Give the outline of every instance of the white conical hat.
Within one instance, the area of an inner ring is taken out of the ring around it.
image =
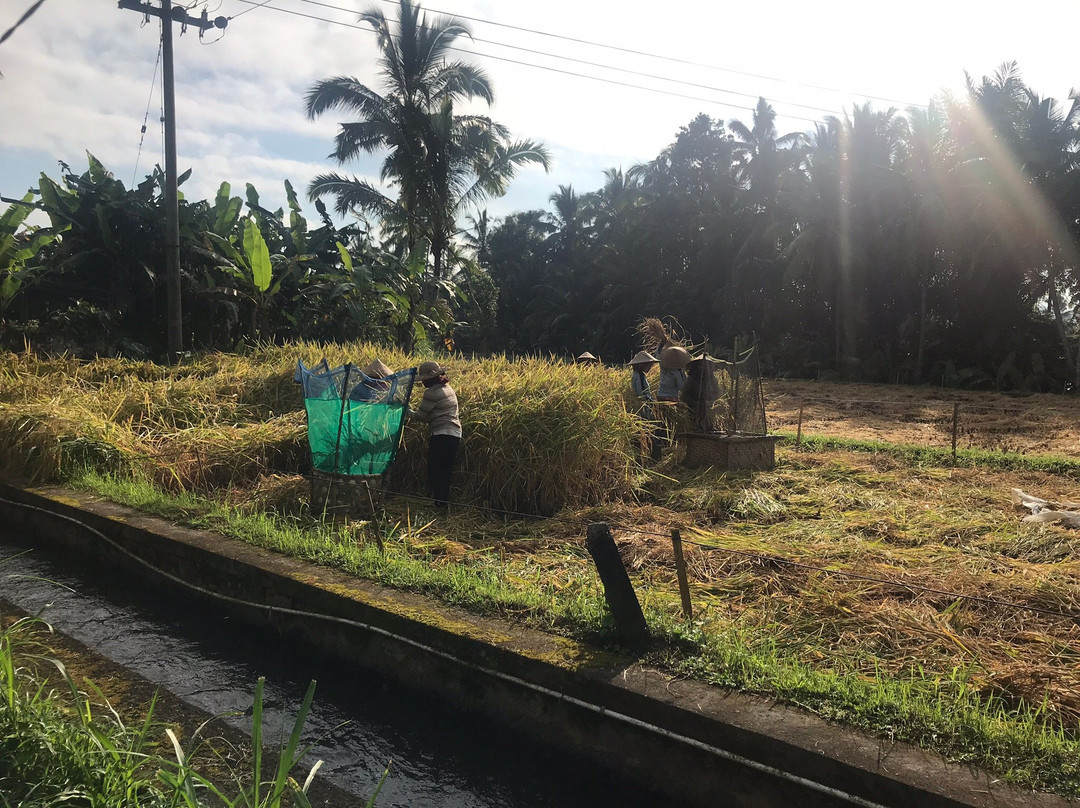
[[[632,365],[656,363],[657,359],[649,353],[645,351],[639,351],[628,364]]]

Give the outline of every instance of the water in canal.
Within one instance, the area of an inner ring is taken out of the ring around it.
[[[39,548],[17,556],[25,547],[0,533],[0,596],[31,614],[40,613],[54,627],[213,715],[250,709],[256,677],[266,676],[265,700],[269,717],[268,737],[276,737],[276,727],[293,717],[310,680],[318,680],[314,707],[307,725],[307,740],[317,742],[307,765],[321,758],[326,762],[318,775],[366,799],[391,758],[394,763],[378,802],[378,807],[519,808],[542,806],[596,808],[656,805],[655,798],[623,784],[568,755],[522,739],[523,734],[456,711],[432,697],[369,674],[340,669],[283,643],[277,636],[236,623],[207,608],[195,606],[182,597],[163,594],[151,597],[116,575],[95,573],[92,580],[79,576],[80,561],[55,558]],[[250,731],[250,720],[239,716],[227,720]]]

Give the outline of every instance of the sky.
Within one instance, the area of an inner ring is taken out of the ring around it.
[[[605,168],[630,166],[653,159],[697,113],[751,123],[751,110],[759,94],[774,104],[781,133],[811,129],[814,122],[869,100],[879,109],[925,103],[941,92],[963,93],[965,70],[977,79],[1013,59],[1034,91],[1064,101],[1080,81],[1073,40],[1071,1],[1028,0],[1020,16],[1014,5],[916,0],[890,5],[842,0],[725,4],[709,0],[674,0],[663,4],[618,0],[547,0],[543,5],[512,0],[431,0],[427,12],[464,15],[474,35],[455,55],[483,66],[495,87],[495,103],[487,112],[516,136],[546,143],[553,159],[551,170],[529,167],[516,178],[506,196],[486,203],[490,216],[549,206],[548,197],[564,184],[582,193],[601,187]],[[304,190],[314,174],[335,169],[377,180],[380,157],[367,157],[340,168],[328,157],[340,114],[331,112],[311,122],[303,112],[303,95],[319,79],[345,74],[378,88],[374,35],[357,14],[375,5],[393,19],[397,2],[374,0],[271,0],[261,8],[251,0],[212,0],[191,7],[231,19],[225,31],[175,33],[178,165],[193,174],[182,189],[189,200],[212,197],[221,181],[229,181],[237,194],[250,181],[270,208],[284,204],[283,179]],[[145,176],[162,158],[160,69],[155,72],[159,38],[158,20],[117,8],[116,0],[47,0],[0,48],[0,196],[21,197],[43,172],[58,180],[61,159],[81,174],[90,151],[126,184]],[[11,27],[34,0],[0,0],[0,33]],[[139,132],[149,107],[145,139]]]

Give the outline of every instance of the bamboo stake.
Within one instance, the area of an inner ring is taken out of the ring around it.
[[[796,443],[796,450],[798,451],[801,446],[801,441],[803,418],[804,405],[800,403],[800,407],[798,417],[798,421]]]
[[[952,427],[952,459],[955,464],[957,457],[958,422],[959,408],[959,403],[954,401]]]
[[[692,618],[692,606],[687,576],[686,566],[681,539],[681,533],[679,529],[672,529],[671,536],[674,556],[683,612],[688,620]]]

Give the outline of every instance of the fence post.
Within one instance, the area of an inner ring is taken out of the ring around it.
[[[632,650],[640,650],[647,646],[650,638],[644,616],[626,570],[607,524],[597,523],[588,526],[586,546],[595,563],[603,585],[605,597],[613,618],[620,641]]]
[[[681,538],[681,533],[679,529],[672,529],[671,536],[675,563],[683,611],[685,616],[688,620],[692,618],[692,605],[688,583],[686,567]]]
[[[796,450],[798,451],[801,446],[801,438],[804,406],[801,402],[798,417],[798,421],[796,443]]]
[[[958,422],[959,407],[959,403],[954,401],[952,427],[952,459],[955,465],[957,455]]]

